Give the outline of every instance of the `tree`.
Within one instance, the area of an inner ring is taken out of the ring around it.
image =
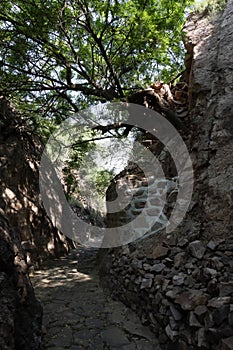
[[[188,0],[177,1],[163,0],[38,0],[20,0],[16,1],[2,0],[0,6],[1,90],[1,94],[5,94],[15,101],[24,112],[42,121],[44,117],[52,119],[56,123],[63,119],[69,114],[99,101],[111,101],[115,99],[122,99],[140,86],[158,78],[165,79],[174,75],[181,69],[182,63],[183,48],[181,44],[181,30],[185,17],[185,10],[192,1]]]
[[[178,2],[173,0],[18,0],[2,0],[0,4],[0,62],[1,84],[0,93],[11,99],[18,108],[39,133],[48,137],[53,128],[73,112],[77,112],[88,106],[101,102],[121,100],[149,82],[159,79],[169,80],[181,70],[183,63],[183,47],[181,43],[181,29],[185,19],[185,10],[192,0],[183,0]],[[103,137],[108,138],[110,129],[116,129],[111,135],[119,138],[128,134],[117,130],[127,126],[122,123],[114,123],[109,128],[105,126],[96,127],[91,138],[91,142],[87,144],[89,134],[76,140],[72,155],[63,172],[69,194],[73,194],[75,181],[73,174],[78,168],[87,149],[92,148],[94,140]],[[110,176],[105,172],[100,172],[96,180],[100,192],[104,187]]]

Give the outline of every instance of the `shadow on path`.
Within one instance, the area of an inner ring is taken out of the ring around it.
[[[135,313],[120,302],[114,301],[108,296],[105,295],[99,284],[98,271],[98,267],[96,264],[96,258],[97,250],[93,249],[84,249],[80,248],[73,251],[66,257],[50,261],[45,265],[43,270],[36,271],[31,277],[35,290],[37,296],[41,301],[44,311],[43,325],[44,333],[42,350],[60,350],[64,349],[75,350],[87,349],[94,350],[116,349],[129,350],[160,350],[160,348],[154,334],[146,327],[142,325],[139,319]]]

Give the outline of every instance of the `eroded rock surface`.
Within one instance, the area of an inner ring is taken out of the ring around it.
[[[0,123],[1,132],[0,140],[1,174],[1,195],[5,201],[5,205],[3,209],[12,226],[16,231],[23,248],[27,256],[27,263],[31,262],[40,264],[43,260],[49,256],[58,256],[67,252],[72,245],[52,224],[43,207],[40,195],[39,186],[39,169],[40,158],[43,150],[43,146],[39,138],[34,135],[26,124],[22,117],[4,98],[0,98]]]
[[[17,235],[9,224],[8,220],[1,207],[0,210],[0,348],[3,350],[36,350],[40,349],[41,337],[42,309],[40,303],[35,297],[34,292],[27,274],[27,265],[24,253]],[[1,205],[5,204],[1,200]]]
[[[53,227],[44,210],[40,198],[38,180],[38,167],[42,150],[42,143],[31,132],[22,118],[4,98],[0,98],[0,149],[1,183],[0,190],[1,194],[0,205],[0,349],[5,350],[36,350],[40,348],[41,334],[42,308],[35,296],[28,275],[29,268],[33,265],[39,265],[47,257],[66,253],[72,245],[65,238],[57,229]]]
[[[189,147],[193,162],[196,180],[193,201],[195,208],[191,211],[193,225],[197,221],[201,224],[200,231],[203,237],[209,238],[228,234],[232,226],[232,209],[233,167],[231,154],[233,150],[232,124],[233,108],[233,90],[232,86],[233,78],[232,70],[233,64],[232,52],[233,48],[233,27],[232,23],[233,9],[233,0],[228,0],[226,10],[216,18],[211,21],[207,18],[191,17],[184,28],[193,47],[193,56],[190,81],[190,128],[191,138]]]

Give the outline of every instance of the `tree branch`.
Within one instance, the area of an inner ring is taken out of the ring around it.
[[[91,35],[94,40],[98,46],[103,57],[112,76],[119,93],[119,96],[115,96],[112,98],[116,97],[120,97],[120,98],[124,97],[124,94],[119,80],[116,73],[115,72],[107,54],[101,39],[101,37],[98,37],[94,31],[91,24],[90,17],[90,13],[85,12],[86,22],[86,28]],[[84,1],[85,6],[87,6],[85,2]]]

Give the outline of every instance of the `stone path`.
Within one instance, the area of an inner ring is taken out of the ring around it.
[[[64,349],[75,350],[87,349],[94,350],[116,349],[127,350],[161,350],[153,333],[146,327],[142,325],[136,314],[121,303],[117,301],[113,301],[110,297],[105,295],[99,284],[98,271],[98,267],[96,263],[96,255],[97,251],[93,249],[77,249],[66,257],[54,260],[48,263],[43,270],[35,271],[31,279],[36,291],[37,297],[41,300],[44,311],[43,326],[44,332],[42,350],[60,350]]]

